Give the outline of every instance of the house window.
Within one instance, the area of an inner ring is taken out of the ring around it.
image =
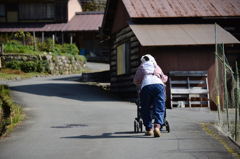
[[[38,3],[31,2],[27,3],[20,3],[19,6],[19,18],[23,20],[26,19],[53,19],[54,17],[54,3]]]
[[[52,3],[53,4],[50,3],[48,4],[43,4],[43,18],[49,19],[50,18],[54,18],[54,4]]]
[[[117,75],[121,75],[124,74],[129,73],[130,67],[130,42],[127,42],[122,44],[117,47]]]
[[[5,5],[4,4],[0,4],[0,16],[5,16]]]

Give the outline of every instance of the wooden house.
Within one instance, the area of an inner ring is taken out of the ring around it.
[[[166,75],[169,75],[169,71],[207,71],[208,77],[208,83],[211,84],[212,80],[212,73],[214,68],[215,58],[214,52],[215,50],[214,44],[215,44],[214,24],[217,23],[217,28],[219,33],[218,40],[226,44],[226,53],[231,65],[235,60],[239,60],[240,50],[239,44],[240,36],[240,1],[234,0],[224,0],[220,1],[210,0],[201,1],[195,0],[188,1],[184,0],[173,1],[167,0],[153,0],[149,1],[141,0],[108,0],[101,29],[101,42],[110,45],[110,60],[111,82],[111,91],[124,98],[131,99],[137,98],[136,87],[133,83],[133,79],[137,69],[140,64],[140,58],[145,54],[150,54],[154,56],[158,64]],[[211,109],[216,109],[215,105],[211,101]],[[169,87],[167,87],[167,95],[169,100]],[[167,108],[170,104],[168,99]]]
[[[38,38],[43,41],[54,36],[56,43],[62,44],[65,43],[74,43],[78,46],[79,50],[81,49],[87,54],[91,53],[96,55],[100,54],[104,50],[99,47],[99,28],[101,25],[103,17],[103,12],[82,12],[81,2],[77,0],[0,0],[0,33],[7,33],[16,32],[22,30],[25,32],[35,33]]]

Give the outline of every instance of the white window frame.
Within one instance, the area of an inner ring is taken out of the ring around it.
[[[117,46],[117,75],[120,75],[129,73],[130,62],[130,58],[129,54],[130,50],[130,42],[126,42]]]

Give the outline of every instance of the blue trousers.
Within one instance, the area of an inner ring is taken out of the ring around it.
[[[153,106],[153,114],[155,118],[154,124],[159,124],[162,126],[164,122],[165,104],[165,93],[164,86],[161,84],[154,84],[150,85],[144,86],[142,90],[141,91],[141,97],[140,95],[141,101],[141,112],[144,125],[146,129],[146,131],[149,131],[152,127],[152,116],[150,112],[150,108],[152,104]]]

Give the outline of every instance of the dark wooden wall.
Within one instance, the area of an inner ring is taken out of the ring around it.
[[[214,51],[215,48],[214,45],[210,45],[212,46],[186,46],[180,47],[182,46],[161,47],[157,47],[156,52],[156,60],[159,65],[162,69],[166,75],[169,75],[169,71],[208,71],[208,77],[209,89],[211,89],[211,85],[214,79],[213,78],[215,77],[213,73],[214,69],[215,58]],[[215,105],[210,98],[210,105],[212,110],[216,109]],[[167,93],[168,99],[170,99],[169,88],[169,83],[167,83],[168,89],[167,88]],[[167,100],[167,106],[170,106],[170,102],[171,101]]]
[[[111,32],[111,34],[115,33],[123,28],[126,28],[124,27],[128,26],[127,20],[128,21],[130,21],[130,19],[125,7],[122,1],[123,0],[119,0],[118,3],[118,5],[115,17],[114,18],[113,24]]]
[[[111,38],[111,45],[110,62],[111,82],[111,92],[113,92],[124,98],[136,98],[137,96],[136,86],[133,83],[133,79],[137,69],[140,63],[139,62],[139,56],[140,50],[139,48],[140,44],[134,34],[130,28],[131,27],[127,27],[114,34]],[[117,75],[117,46],[128,41],[130,41],[130,70],[129,74]]]

